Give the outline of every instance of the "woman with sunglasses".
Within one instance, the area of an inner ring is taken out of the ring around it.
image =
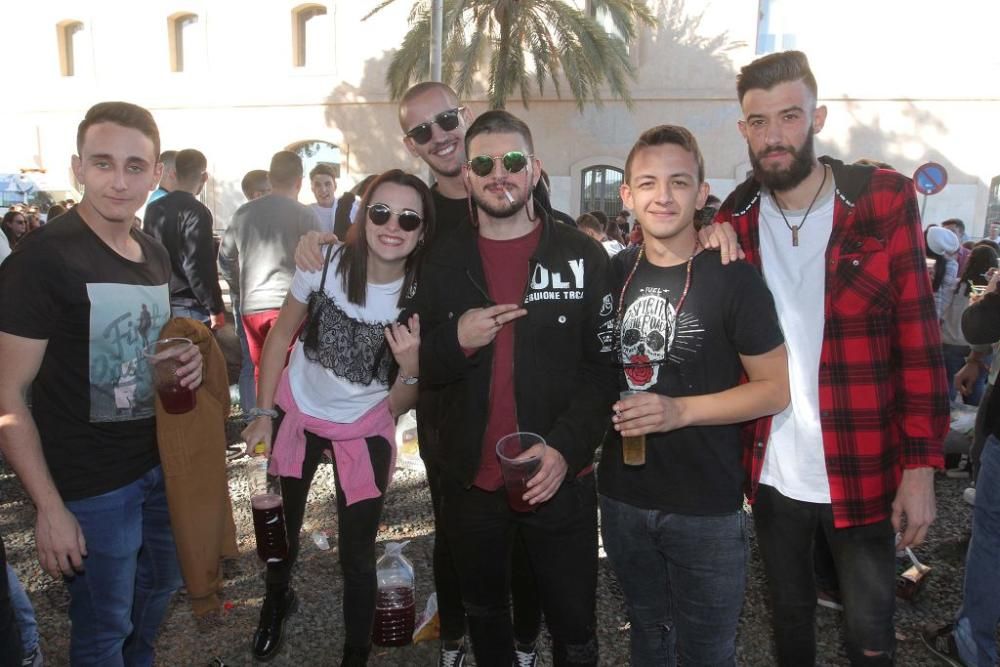
[[[297,271],[285,302],[263,348],[255,418],[242,433],[250,448],[262,442],[271,455],[270,472],[280,477],[290,557],[267,565],[267,590],[252,648],[256,659],[269,659],[279,650],[285,617],[297,607],[295,592],[289,585],[310,484],[323,453],[332,452],[337,496],[339,561],[344,578],[343,609],[346,638],[342,666],[366,665],[370,646],[376,599],[375,540],[385,494],[394,465],[394,420],[417,403],[419,324],[416,314],[400,323],[401,303],[415,287],[415,274],[435,227],[431,192],[419,178],[397,169],[380,175],[367,190],[346,243],[329,247],[323,271]],[[285,351],[305,319],[305,325],[284,372]]]
[[[11,209],[4,215],[0,226],[11,249],[13,249],[20,240],[28,232],[28,225],[26,215],[20,211]]]

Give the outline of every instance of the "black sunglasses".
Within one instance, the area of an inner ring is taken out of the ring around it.
[[[468,161],[469,168],[477,175],[481,177],[488,176],[493,170],[496,159],[501,159],[504,167],[509,173],[515,173],[519,172],[525,168],[529,159],[535,156],[527,154],[520,151],[511,151],[499,156],[480,155],[473,158]]]
[[[460,113],[467,107],[461,106],[459,107],[447,110],[435,116],[432,121],[422,123],[415,126],[405,133],[405,137],[411,138],[416,144],[421,145],[425,144],[431,140],[433,132],[433,125],[437,124],[443,131],[447,132],[453,130],[458,126],[460,119]]]
[[[422,223],[422,217],[414,211],[407,209],[400,211],[393,210],[387,205],[383,203],[376,203],[368,205],[367,209],[369,218],[376,226],[382,226],[388,222],[392,214],[396,214],[399,226],[403,230],[409,232],[416,230]]]

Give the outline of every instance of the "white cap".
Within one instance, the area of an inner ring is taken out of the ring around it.
[[[958,252],[959,246],[959,240],[956,234],[944,227],[936,226],[927,229],[927,244],[929,249],[933,252],[940,255],[950,255]]]

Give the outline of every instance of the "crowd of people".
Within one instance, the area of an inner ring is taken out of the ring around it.
[[[1000,330],[996,247],[978,245],[961,254],[957,220],[923,232],[912,182],[883,164],[848,164],[814,151],[827,116],[805,53],[790,51],[765,56],[742,68],[735,83],[752,174],[721,202],[711,196],[697,139],[686,127],[664,124],[643,131],[627,155],[620,193],[625,210],[613,220],[594,210],[574,220],[553,208],[531,128],[509,111],[487,111],[477,117],[443,83],[418,83],[401,96],[399,116],[403,145],[431,169],[433,186],[400,169],[388,169],[338,197],[335,169],[322,163],[306,175],[299,155],[284,150],[242,180],[247,202],[235,212],[215,253],[212,214],[197,198],[207,179],[207,159],[198,149],[161,152],[157,125],[148,110],[121,101],[94,105],[79,126],[73,168],[86,193],[79,204],[31,234],[23,211],[5,216],[2,226],[14,249],[0,270],[0,449],[37,507],[36,543],[43,570],[68,582],[72,665],[152,665],[157,631],[180,581],[157,442],[155,396],[140,351],[175,316],[215,330],[226,324],[219,279],[228,281],[244,358],[239,390],[248,447],[261,445],[280,484],[290,550],[287,558],[267,563],[263,601],[249,651],[259,661],[279,654],[287,620],[299,604],[291,582],[310,485],[321,458],[330,456],[335,470],[344,636],[341,666],[367,665],[375,615],[377,529],[394,468],[395,419],[414,407],[435,523],[433,569],[440,621],[439,666],[462,667],[471,651],[478,666],[536,666],[543,623],[551,637],[553,665],[597,665],[598,531],[623,593],[630,623],[631,665],[733,665],[746,581],[749,521],[753,521],[767,579],[777,664],[792,667],[816,663],[817,551],[824,551],[835,569],[847,654],[853,665],[895,665],[896,553],[921,543],[935,518],[934,473],[942,467],[951,393],[982,401],[981,452],[963,605],[954,622],[925,634],[929,650],[952,665],[993,665],[997,658],[1000,449],[1000,394],[987,398],[985,371]],[[18,588],[0,581],[0,665],[37,662],[9,603]],[[497,450],[498,441],[513,433],[533,433],[520,459],[538,459],[525,487],[510,498]],[[177,375],[187,388],[199,388],[206,364],[196,347],[183,355]],[[317,201],[310,207],[297,202],[305,177]]]

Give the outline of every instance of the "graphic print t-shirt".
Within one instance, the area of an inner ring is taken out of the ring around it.
[[[137,229],[131,233],[142,249],[143,261],[132,262],[111,249],[72,210],[25,239],[0,270],[0,330],[20,337],[48,340],[46,352],[32,389],[32,412],[39,431],[48,467],[64,501],[100,495],[130,483],[159,463],[155,437],[155,402],[149,367],[143,359],[143,346],[158,339],[160,329],[169,317],[169,259],[164,247]]]
[[[702,252],[692,261],[690,289],[679,313],[677,309],[687,278],[687,263],[671,267],[657,267],[642,259],[625,296],[619,338],[623,368],[623,387],[677,397],[715,393],[737,386],[743,369],[738,355],[758,355],[770,351],[783,342],[772,299],[759,273],[748,263],[738,262],[723,266],[717,252]],[[646,465],[626,467],[622,462],[621,437],[612,429],[605,441],[599,471],[599,490],[606,495],[641,508],[696,515],[720,514],[735,511],[741,506],[744,475],[738,425],[690,427],[646,436]],[[637,250],[617,254],[615,275],[627,275],[634,263]]]

